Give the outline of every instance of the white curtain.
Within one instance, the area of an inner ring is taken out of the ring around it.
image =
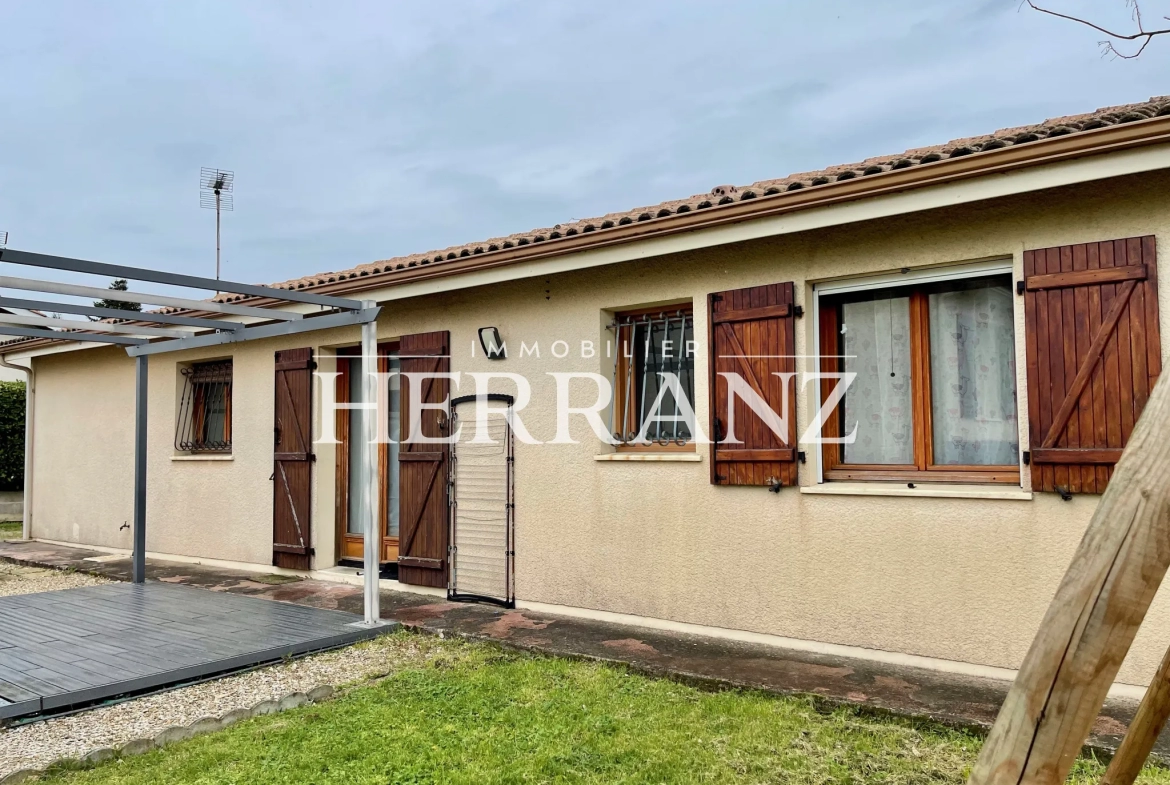
[[[844,371],[857,374],[844,399],[844,435],[851,433],[856,425],[857,435],[854,443],[844,445],[844,462],[852,464],[913,464],[912,394],[910,375],[910,342],[909,297],[897,297],[885,299],[844,304],[840,342]]]
[[[1015,465],[1018,461],[1018,432],[1015,388],[1016,376],[1013,322],[1013,300],[1010,286],[990,283],[978,288],[929,295],[933,420],[934,463],[952,465]]]

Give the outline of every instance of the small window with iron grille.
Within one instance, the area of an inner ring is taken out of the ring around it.
[[[180,370],[184,381],[180,400],[176,427],[175,446],[178,451],[194,453],[215,452],[231,452],[232,394],[232,360],[220,361],[194,364]]]
[[[617,350],[615,359],[614,400],[611,410],[611,430],[619,443],[618,450],[657,449],[693,449],[693,422],[688,422],[693,406],[695,341],[693,311],[689,303],[616,314],[610,329],[615,333]]]

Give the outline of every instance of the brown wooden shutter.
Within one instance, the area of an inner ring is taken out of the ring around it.
[[[449,444],[405,443],[414,426],[409,420],[411,385],[405,373],[445,373],[449,371],[449,332],[442,331],[403,336],[400,342],[401,370],[403,374],[401,401],[401,431],[404,442],[400,448],[400,517],[399,580],[404,583],[444,588],[447,584]],[[447,436],[449,418],[446,412],[423,410],[421,434],[428,437]],[[426,403],[440,403],[449,399],[449,379],[431,378],[422,382],[422,400]]]
[[[782,414],[784,383],[775,373],[795,373],[794,342],[794,284],[789,282],[714,293],[708,296],[708,335],[711,394],[711,482],[720,485],[771,485],[778,479],[783,486],[797,485],[795,377],[788,377],[788,438],[783,441],[737,397],[735,405],[735,430],[739,443],[720,444],[726,434],[728,410],[728,384],[720,372],[738,373],[773,410]]]
[[[1143,237],[1026,251],[1024,255],[1024,287],[1031,472],[1034,490],[1102,494],[1160,372],[1161,360],[1156,274],[1155,237]]]
[[[308,570],[312,553],[310,523],[312,442],[311,429],[311,412],[312,350],[308,348],[277,351],[275,357],[274,496],[273,519],[273,565],[284,568]]]

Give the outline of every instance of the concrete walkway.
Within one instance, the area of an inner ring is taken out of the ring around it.
[[[990,726],[1010,685],[1006,682],[699,636],[476,604],[450,603],[441,598],[402,591],[381,591],[383,617],[432,633],[495,641],[505,645],[557,655],[620,662],[642,672],[704,684],[752,687],[779,693],[815,695],[829,704],[848,704],[907,716],[928,718],[955,726],[983,730]],[[147,578],[317,607],[362,613],[362,587],[333,581],[291,579],[202,565],[148,559]],[[34,542],[0,541],[0,559],[31,565],[78,570],[118,580],[129,580],[129,557],[87,562],[104,554],[84,549]],[[1110,698],[1099,717],[1089,743],[1098,750],[1112,751],[1120,743],[1137,702]],[[1170,760],[1170,732],[1163,734],[1154,752]]]

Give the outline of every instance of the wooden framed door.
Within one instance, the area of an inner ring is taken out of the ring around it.
[[[336,455],[336,502],[335,515],[339,560],[363,561],[364,553],[364,537],[355,489],[359,487],[355,473],[358,469],[358,453],[351,449],[362,410],[337,409],[335,427],[339,443]],[[399,488],[397,466],[399,407],[398,400],[399,377],[394,375],[389,378],[390,389],[386,391],[389,406],[386,424],[392,443],[379,444],[377,468],[379,479],[378,509],[382,546],[379,558],[382,564],[397,562],[399,545],[398,518]],[[360,399],[360,347],[337,350],[336,399],[338,403],[349,403]],[[379,344],[378,370],[380,374],[390,374],[398,369],[398,341]]]

